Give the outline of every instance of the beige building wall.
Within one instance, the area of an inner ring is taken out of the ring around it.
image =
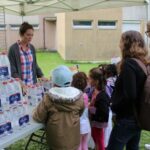
[[[6,38],[7,48],[8,50],[10,46],[18,40],[20,39],[19,33],[19,29],[11,29],[10,25],[13,24],[18,24],[18,25],[22,23],[24,21],[26,21],[30,23],[31,24],[39,24],[39,29],[35,29],[34,32],[34,36],[32,42],[33,45],[37,48],[43,48],[43,18],[40,18],[40,16],[24,16],[23,18],[20,16],[18,16],[6,14],[5,16],[6,30]]]
[[[6,40],[7,44],[7,49],[9,49],[9,48],[12,44],[16,42],[20,39],[19,34],[19,30],[11,30],[10,27],[7,27],[6,33],[7,41]]]
[[[32,44],[37,48],[45,48],[49,50],[57,50],[64,59],[68,60],[91,61],[101,61],[110,60],[111,57],[120,56],[120,51],[118,46],[120,38],[122,31],[122,20],[132,20],[136,17],[132,15],[132,18],[126,18],[130,14],[128,9],[126,10],[120,8],[118,9],[104,9],[92,11],[72,12],[56,14],[57,18],[57,21],[51,20],[46,20],[46,18],[53,18],[56,16],[53,14],[48,14],[40,16],[23,18],[31,24],[39,24],[39,29],[35,30],[33,39]],[[6,20],[7,26],[6,37],[7,35],[7,49],[15,42],[19,39],[19,30],[11,30],[9,24],[15,24],[13,23],[20,24],[21,22],[21,18],[17,18],[15,23],[13,16],[9,16]],[[73,29],[73,20],[92,20],[92,29]],[[117,22],[117,29],[99,29],[97,26],[99,20],[103,20],[107,21],[116,20]],[[144,35],[145,27],[145,21],[139,19],[142,18],[138,18],[141,22],[141,26],[140,24],[141,31]],[[44,28],[45,25],[45,30]]]
[[[58,44],[58,50],[63,58],[67,60],[71,60],[90,61],[101,61],[110,60],[110,58],[116,56],[120,55],[118,45],[120,39],[122,22],[122,9],[104,9],[100,10],[84,12],[74,12],[63,14],[59,14],[57,19],[58,25],[57,29],[58,35],[59,38],[61,37],[65,38],[65,45],[63,45],[63,41],[59,39],[59,42],[61,41],[61,43],[62,44]],[[92,20],[92,29],[75,29],[72,27],[73,21],[74,20]],[[100,29],[97,27],[99,19],[100,20],[109,21],[114,20],[118,21],[117,22],[117,28],[115,29]],[[65,27],[64,25],[64,21],[62,24],[63,18],[64,16],[65,18]],[[59,22],[61,22],[62,23],[60,25]]]
[[[59,53],[63,58],[67,60],[66,55],[67,51],[66,46],[66,36],[67,32],[65,32],[69,29],[66,30],[66,17],[65,13],[59,13],[61,14],[57,14],[57,19],[56,28],[57,34],[56,32],[57,36],[56,34],[57,40],[57,49]]]
[[[1,30],[0,30],[0,50],[4,49],[6,47],[6,43],[5,38],[6,40],[5,31]]]
[[[7,39],[6,43],[7,41],[7,48],[8,50],[10,46],[14,43],[20,39],[19,32],[19,30],[11,30],[9,27],[6,32]],[[43,35],[41,34],[44,34],[40,32],[40,29],[36,29],[38,30],[34,30],[34,34],[32,42],[31,42],[35,47],[35,48],[39,49],[37,48],[42,48],[43,46],[43,39],[42,41]]]

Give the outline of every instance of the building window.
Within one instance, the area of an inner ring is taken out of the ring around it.
[[[92,27],[92,21],[88,20],[90,21],[86,20],[88,21],[74,20],[73,23],[73,28],[76,29],[91,29]]]
[[[117,27],[116,23],[117,25],[117,21],[98,21],[98,28],[103,29],[116,29]]]
[[[13,30],[19,30],[19,29],[21,25],[22,24],[12,24],[10,26],[12,31]],[[36,30],[40,29],[39,28],[39,24],[32,24],[33,28]]]
[[[38,30],[39,28],[39,24],[32,24],[32,25],[34,29],[34,30]]]
[[[6,30],[6,25],[4,24],[0,24],[0,31]]]
[[[19,24],[10,24],[11,31],[12,30],[19,30],[19,29],[21,25]]]

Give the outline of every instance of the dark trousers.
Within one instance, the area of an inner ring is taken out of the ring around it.
[[[109,142],[107,149],[108,150],[123,150],[126,145],[126,150],[139,150],[139,144],[141,132],[141,130],[138,126],[135,120],[133,119],[121,119],[117,121],[116,122],[113,129],[110,137]]]

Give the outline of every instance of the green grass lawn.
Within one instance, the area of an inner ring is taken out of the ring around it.
[[[85,64],[81,63],[75,63],[67,62],[62,59],[61,58],[57,53],[37,53],[37,59],[38,63],[46,77],[48,77],[50,76],[50,72],[51,70],[59,65],[60,65],[64,64],[62,65],[72,66],[78,64],[79,64],[79,67],[80,71],[84,71],[84,72],[88,73],[89,70],[94,67],[98,66],[100,64],[83,63]],[[23,139],[25,140],[21,140],[15,143],[8,148],[6,149],[9,150],[24,150],[24,148],[28,138]],[[142,135],[140,145],[140,150],[144,150],[144,144],[149,143],[150,143],[150,132],[142,132]],[[38,150],[37,145],[31,145],[30,150]]]
[[[38,63],[46,77],[49,77],[50,75],[50,71],[59,65],[73,66],[77,64],[79,65],[79,69],[82,71],[85,71],[87,74],[89,70],[94,67],[98,66],[98,64],[86,63],[80,63],[76,62],[76,64],[74,61],[74,63],[70,61],[71,62],[67,61],[65,61],[60,57],[61,56],[57,54],[59,53],[48,53],[44,52],[46,53],[39,53],[41,52],[37,53],[37,59]]]

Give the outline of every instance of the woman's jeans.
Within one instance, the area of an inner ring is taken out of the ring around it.
[[[141,130],[138,126],[135,120],[133,119],[119,119],[121,120],[117,120],[111,133],[107,150],[123,150],[126,145],[126,150],[139,150],[139,144],[141,132]]]

